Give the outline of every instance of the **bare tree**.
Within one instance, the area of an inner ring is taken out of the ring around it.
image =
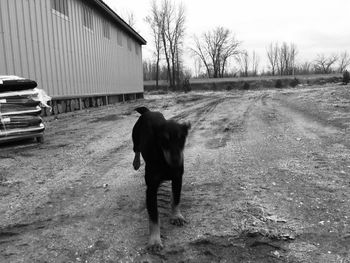
[[[225,72],[228,61],[232,56],[237,56],[240,52],[238,49],[239,44],[240,46],[240,42],[236,41],[234,37],[230,39],[227,38],[224,42],[222,46],[221,60],[222,62],[220,63],[221,67],[221,71],[219,66],[219,71],[220,77],[224,77]]]
[[[289,48],[286,42],[283,42],[281,46],[279,52],[280,75],[288,75],[290,63],[290,55]]]
[[[161,33],[164,51],[165,56],[168,68],[168,76],[170,83],[170,87],[175,87],[175,84],[179,85],[180,78],[181,56],[182,50],[183,40],[185,33],[185,9],[182,3],[176,6],[168,0],[163,0],[161,8],[162,28]]]
[[[199,77],[200,73],[201,75],[202,64],[202,60],[198,57],[197,56],[194,60],[194,71],[195,77]]]
[[[271,71],[272,75],[275,75],[277,70],[278,56],[278,43],[272,44],[274,43],[270,43],[270,44],[266,51],[267,53],[268,60],[271,68]]]
[[[285,42],[284,41],[280,47],[277,42],[276,44],[271,43],[267,50],[267,55],[271,70],[272,75],[275,75],[277,73],[280,75],[294,75],[295,68],[295,64],[297,53],[298,55],[297,47],[294,43],[290,43],[289,45]]]
[[[338,56],[334,54],[327,57],[323,54],[319,54],[316,59],[314,63],[315,63],[315,68],[316,72],[327,74],[331,73],[333,71],[332,67],[336,62],[338,60]]]
[[[128,26],[135,27],[136,21],[135,16],[133,12],[127,9],[122,9],[124,10],[119,10],[119,12],[118,12],[123,20],[127,23],[130,25]],[[116,10],[117,13],[118,8],[114,7],[113,10]]]
[[[236,57],[236,61],[238,65],[240,68],[240,75],[244,77],[248,77],[249,75],[254,76],[256,76],[258,74],[258,70],[260,59],[256,52],[254,51],[253,51],[250,56],[249,53],[247,51],[243,51],[237,56]]]
[[[348,51],[344,51],[344,52],[340,54],[339,61],[339,69],[338,67],[339,73],[343,73],[347,68],[350,64],[350,57],[348,53],[346,52]]]
[[[237,57],[236,55],[236,60],[240,68],[240,75],[244,77],[248,77],[249,65],[249,55],[247,51],[242,51]]]
[[[252,70],[251,69],[253,76],[256,76],[258,74],[258,70],[260,59],[258,55],[257,55],[255,51],[253,51],[252,56],[252,62],[251,60]]]
[[[295,65],[295,69],[297,74],[301,74],[306,75],[314,73],[312,71],[312,63],[307,61],[301,64],[297,65]]]
[[[200,40],[197,36],[194,36],[194,41],[195,47],[193,48],[191,48],[191,50],[203,63],[206,69],[208,78],[209,77],[211,77],[211,66],[210,62],[208,58],[208,53],[205,48],[202,44]]]
[[[127,23],[132,27],[134,27],[136,23],[135,18],[135,16],[133,12],[128,12],[127,17]]]
[[[155,46],[155,52],[154,52],[156,59],[156,87],[158,87],[159,77],[159,65],[161,56],[162,46],[162,32],[163,24],[162,13],[160,9],[158,7],[155,0],[152,1],[151,10],[151,15],[147,16],[145,20],[149,24],[152,31],[154,44]]]
[[[225,72],[226,66],[230,58],[239,54],[240,52],[238,49],[240,42],[235,39],[230,30],[226,29],[222,27],[218,27],[213,30],[202,34],[201,39],[194,35],[194,47],[191,49],[194,55],[200,58],[206,68],[208,77],[218,78],[219,77],[223,77]]]
[[[294,77],[295,73],[295,69],[296,57],[298,53],[297,46],[293,43],[291,43],[290,46],[290,67],[292,72],[291,73]]]

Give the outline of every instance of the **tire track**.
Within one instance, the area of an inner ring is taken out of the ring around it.
[[[205,103],[186,110],[170,118],[173,120],[178,121],[186,119],[186,121],[191,121],[191,129],[187,139],[187,142],[191,138],[196,131],[199,124],[207,118],[210,113],[214,111],[218,104],[219,104],[226,100],[226,98],[221,98],[216,98],[212,99]],[[159,213],[161,217],[169,217],[170,213],[171,203],[171,181],[164,181],[160,186],[158,192],[158,203]]]
[[[229,110],[227,110],[226,115],[228,115],[219,119],[215,119],[210,123],[211,127],[210,129],[211,131],[210,135],[206,135],[205,137],[212,138],[206,141],[206,147],[210,149],[214,149],[226,146],[227,142],[230,141],[233,135],[239,140],[244,140],[244,134],[247,129],[247,123],[250,115],[257,103],[259,101],[264,98],[265,94],[255,97],[249,97],[249,104],[241,104],[237,105],[237,111],[233,112]],[[231,104],[234,105],[234,97],[232,98],[228,97],[224,103],[230,104],[229,105],[225,105],[225,109],[229,109]],[[233,100],[232,104],[229,100]],[[237,114],[237,116],[234,115]]]

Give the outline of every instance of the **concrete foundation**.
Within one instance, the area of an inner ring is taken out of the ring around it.
[[[140,99],[144,98],[143,93],[131,93],[129,94],[103,95],[95,96],[73,97],[69,98],[69,97],[54,98],[48,103],[52,108],[51,112],[48,108],[43,108],[41,115],[44,116],[49,116],[61,114],[63,113],[86,109],[86,108],[99,107],[106,105],[119,103],[134,100]]]

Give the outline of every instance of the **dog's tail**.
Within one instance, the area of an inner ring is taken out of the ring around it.
[[[134,110],[136,111],[142,115],[145,114],[145,113],[151,111],[147,108],[142,106],[143,107],[139,107]]]

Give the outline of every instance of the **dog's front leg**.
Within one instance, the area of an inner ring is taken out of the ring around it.
[[[146,195],[146,203],[149,216],[149,228],[150,234],[149,241],[147,246],[147,250],[149,250],[153,252],[159,252],[163,247],[160,236],[160,228],[158,215],[157,202],[157,194],[158,186],[149,185],[147,186]]]
[[[182,183],[182,177],[179,177],[172,180],[172,200],[171,205],[172,211],[172,215],[170,220],[171,224],[178,225],[176,226],[181,226],[187,223],[187,222],[180,212],[180,202]]]

